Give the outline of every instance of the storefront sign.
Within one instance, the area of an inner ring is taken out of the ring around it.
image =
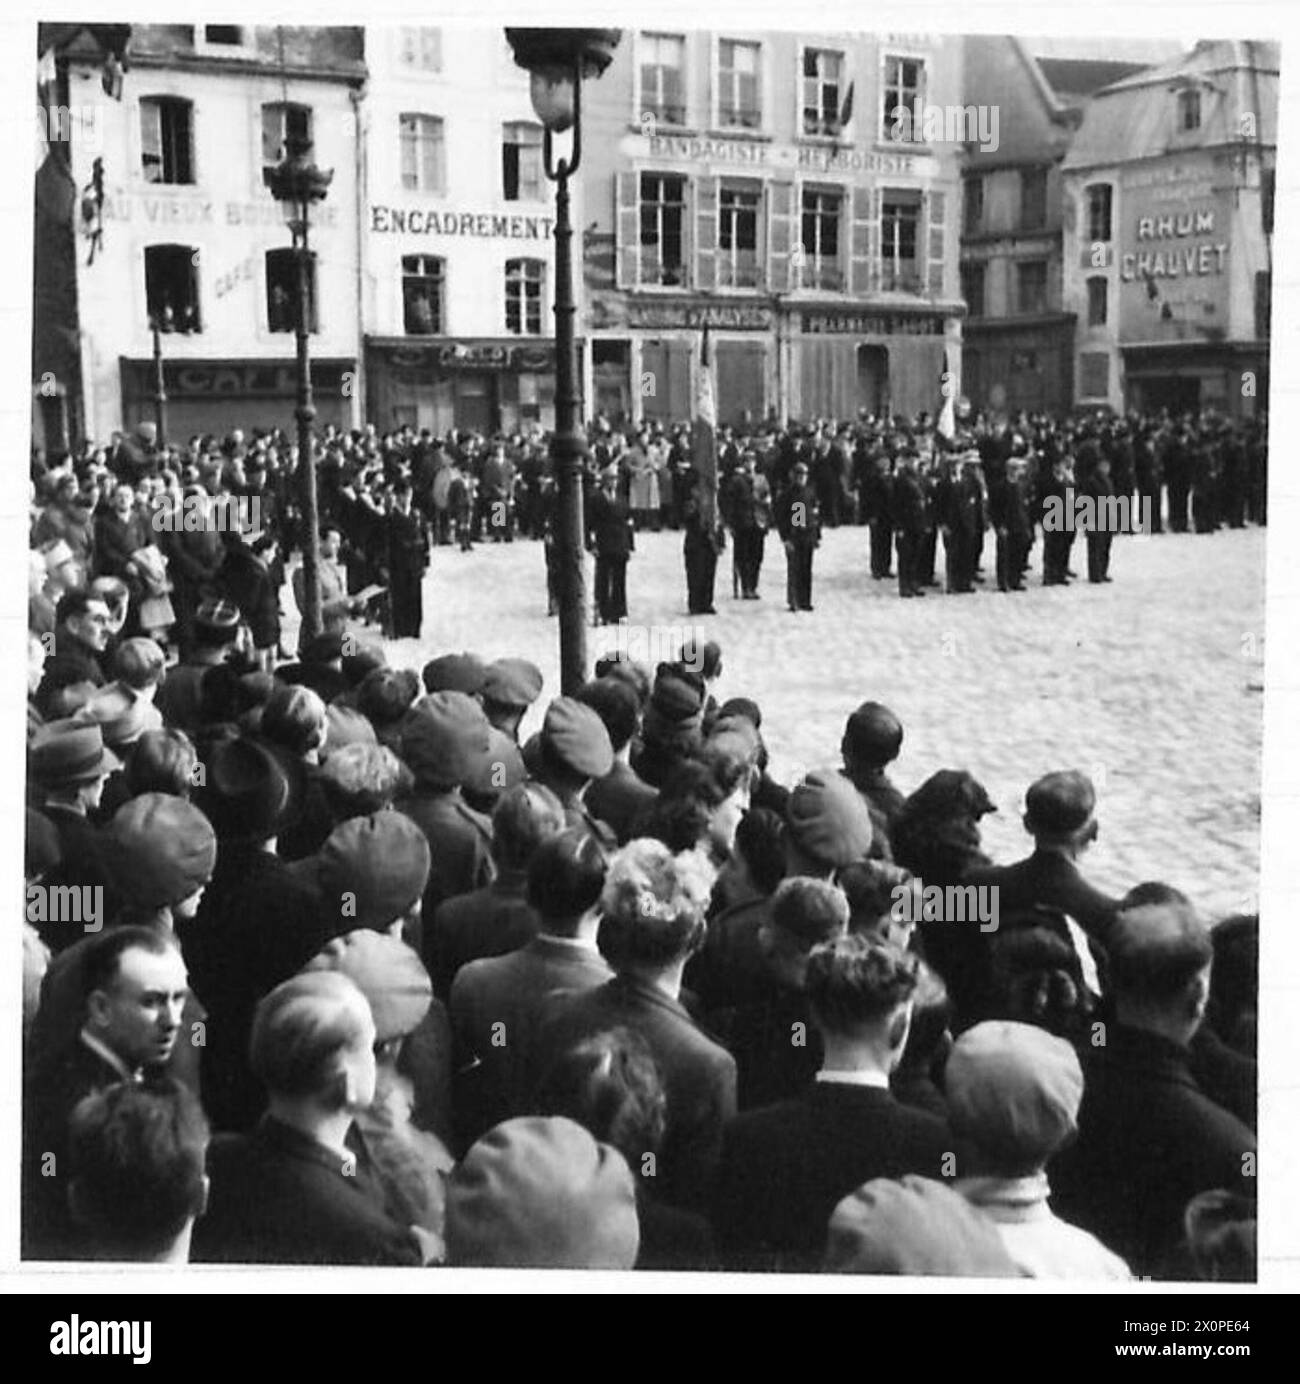
[[[943,334],[943,319],[937,316],[854,312],[814,311],[801,313],[801,329],[806,334],[886,335],[891,336],[905,335],[936,336]]]
[[[297,372],[295,362],[237,360],[181,361],[164,361],[164,386],[169,399],[198,399],[217,396],[243,397],[295,397],[297,389]],[[350,361],[312,361],[311,373],[314,390],[323,393],[341,393],[346,372],[356,369]],[[152,361],[123,361],[124,374],[134,379],[137,397],[152,391]]]
[[[774,320],[771,308],[763,304],[741,303],[694,303],[647,301],[628,302],[627,325],[634,328],[702,330],[706,327],[717,330],[768,330]]]
[[[1123,185],[1118,249],[1120,341],[1194,340],[1227,327],[1228,313],[1231,192],[1211,160],[1183,159],[1153,168],[1135,169],[1126,174]]]
[[[551,343],[523,344],[466,341],[414,346],[405,345],[381,348],[390,365],[406,370],[477,371],[513,371],[529,373],[549,373],[555,370],[555,350]]]
[[[454,236],[465,238],[487,238],[525,240],[546,240],[552,238],[554,221],[551,216],[444,211],[372,205],[370,229],[376,233]]]
[[[269,198],[264,202],[222,202],[148,192],[128,193],[119,189],[105,197],[102,214],[105,221],[136,222],[147,228],[202,226],[223,227],[272,225],[284,228],[284,214],[279,204]],[[312,208],[311,229],[333,229],[338,223],[339,207],[323,204]]]
[[[664,134],[645,137],[640,152],[652,158],[694,163],[727,164],[779,171],[812,171],[820,173],[862,172],[906,175],[921,172],[916,155],[929,156],[930,150],[919,149],[913,154],[883,153],[834,145],[802,144],[781,145],[749,140]]]

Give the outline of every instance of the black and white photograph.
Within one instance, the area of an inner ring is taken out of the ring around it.
[[[13,84],[37,95],[35,178],[10,189],[31,255],[10,257],[16,383],[10,442],[29,434],[26,512],[12,482],[10,553],[27,541],[27,767],[12,772],[12,826],[25,814],[21,997],[5,1072],[22,1148],[12,1272],[95,1275],[162,1265],[195,1288],[288,1267],[298,1288],[427,1267],[420,1293],[488,1268],[509,1291],[572,1269],[631,1293],[671,1273],[694,1292],[919,1290],[943,1278],[995,1293],[1143,1291],[1296,1284],[1300,1239],[1260,1186],[1262,1159],[1283,1179],[1294,1136],[1294,959],[1294,810],[1300,775],[1278,736],[1294,721],[1294,558],[1289,416],[1299,392],[1272,363],[1274,295],[1297,280],[1278,232],[1285,6],[1131,7],[1125,22],[1033,9],[623,5],[614,28],[556,28],[578,12],[521,5],[365,11],[302,7],[293,23],[69,22],[34,13],[10,49]],[[1240,1295],[1196,1336],[1165,1297],[1103,1344],[1108,1354],[1249,1355]],[[75,1317],[51,1326],[51,1354],[109,1353],[110,1333]]]

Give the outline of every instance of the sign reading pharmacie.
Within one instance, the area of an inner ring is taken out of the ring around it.
[[[870,312],[856,309],[840,310],[805,310],[800,315],[800,328],[804,334],[819,335],[823,334],[869,336],[940,336],[944,334],[944,317],[940,314]]]
[[[370,209],[370,231],[382,234],[409,234],[467,238],[523,240],[548,240],[554,235],[554,218],[549,215],[427,209],[372,205]]]

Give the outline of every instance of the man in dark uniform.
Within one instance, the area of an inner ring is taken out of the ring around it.
[[[1043,482],[1041,496],[1041,513],[1044,530],[1043,585],[1069,585],[1067,571],[1069,547],[1072,540],[1073,508],[1073,489],[1068,485],[1066,459],[1060,458],[1052,465],[1051,473]]]
[[[1135,447],[1135,473],[1139,499],[1141,520],[1144,527],[1149,526],[1149,531],[1158,534],[1162,532],[1162,498],[1161,443],[1157,434],[1148,434],[1138,438]]]
[[[1191,437],[1184,426],[1174,429],[1166,444],[1163,469],[1167,483],[1169,511],[1169,528],[1175,533],[1186,533],[1188,526],[1188,504],[1191,476]]]
[[[683,478],[686,491],[682,512],[684,531],[683,549],[688,595],[688,611],[692,614],[715,614],[714,594],[717,559],[724,540],[722,526],[715,521],[711,523],[706,516],[706,500],[703,481],[696,469],[692,466]]]
[[[1113,508],[1108,502],[1115,497],[1115,486],[1111,478],[1110,461],[1103,455],[1095,464],[1091,473],[1085,480],[1082,487],[1083,493],[1093,501],[1094,514],[1090,518],[1086,535],[1086,546],[1089,582],[1095,584],[1111,581],[1108,571],[1113,534],[1108,511]]]
[[[885,456],[877,452],[870,457],[869,468],[862,487],[864,517],[869,526],[870,546],[870,566],[873,579],[886,579],[891,576],[892,540],[893,529],[891,507],[892,479]]]
[[[1024,591],[1023,574],[1026,556],[1033,539],[1033,532],[1024,485],[1024,458],[1012,458],[1007,461],[1003,474],[990,487],[990,517],[996,533],[996,561],[998,589],[1002,591]]]
[[[616,624],[627,616],[626,571],[629,556],[634,550],[634,527],[628,503],[618,495],[619,470],[617,463],[609,463],[601,472],[600,486],[592,495],[587,518],[590,548],[595,550],[595,599],[599,624]]]
[[[411,483],[403,478],[393,488],[394,507],[386,517],[387,564],[394,638],[420,637],[423,613],[422,602],[422,580],[429,562],[429,538],[422,519],[412,508],[413,493]]]
[[[813,555],[821,536],[821,516],[817,493],[809,481],[809,468],[805,462],[799,460],[793,468],[791,483],[782,494],[777,505],[777,525],[787,554],[787,598],[790,611],[812,611],[812,575]]]
[[[747,449],[742,457],[741,466],[729,479],[724,491],[724,516],[732,527],[734,553],[742,599],[750,600],[759,599],[758,583],[764,554],[766,534],[771,524],[771,494],[767,479],[758,471],[756,453]]]
[[[917,472],[917,456],[911,449],[900,452],[898,468],[892,488],[891,509],[897,544],[899,592],[901,599],[926,595],[921,580],[921,549],[926,533],[926,501]]]

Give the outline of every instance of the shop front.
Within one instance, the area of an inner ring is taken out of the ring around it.
[[[946,369],[955,369],[960,353],[959,304],[943,310],[909,311],[894,308],[793,305],[789,308],[788,331],[792,361],[789,416],[804,423],[819,419],[850,421],[863,412],[873,415],[935,413],[941,402],[941,377]]]
[[[292,436],[296,427],[297,361],[287,360],[247,359],[202,359],[164,360],[165,420],[168,443],[178,444],[197,434],[224,435],[233,429],[280,428]],[[317,428],[331,423],[343,431],[352,427],[357,363],[352,359],[326,358],[310,362]],[[155,369],[153,359],[120,358],[123,423],[128,430],[155,418]]]
[[[550,431],[555,425],[555,348],[550,341],[522,344],[517,340],[431,338],[415,342],[408,338],[368,337],[366,343],[367,377],[367,419],[383,432],[406,425],[442,436],[454,428],[481,433],[516,433],[536,424]]]

